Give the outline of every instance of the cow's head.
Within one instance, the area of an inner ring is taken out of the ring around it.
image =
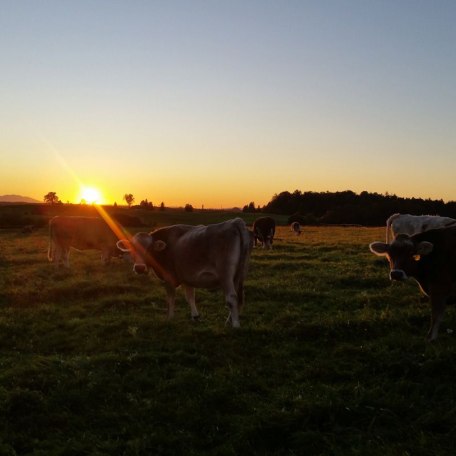
[[[415,242],[413,238],[405,234],[399,234],[391,244],[380,242],[374,242],[370,244],[370,251],[379,256],[386,256],[390,264],[390,280],[404,280],[410,277],[416,276],[418,264],[422,256],[430,254],[433,249],[433,244],[427,241]]]
[[[273,240],[274,234],[272,227],[264,236],[263,239],[263,244],[264,248],[268,249],[272,249]]]
[[[256,230],[254,234],[256,238],[257,239],[261,242],[263,250],[264,249],[272,249],[272,244],[273,242],[274,232],[272,228],[270,230],[266,231],[264,231]]]
[[[293,222],[291,226],[292,231],[297,234],[301,234],[301,228],[299,222]]]
[[[148,274],[150,266],[154,266],[156,262],[153,257],[154,253],[162,251],[166,248],[166,243],[161,240],[154,240],[152,234],[140,232],[133,237],[131,241],[124,240],[120,240],[117,242],[117,246],[121,251],[129,253],[132,259],[134,272],[138,274]]]

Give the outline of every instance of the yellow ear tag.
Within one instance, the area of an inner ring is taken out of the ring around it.
[[[419,261],[421,257],[421,255],[417,254],[418,255],[414,255],[413,258],[415,261]]]

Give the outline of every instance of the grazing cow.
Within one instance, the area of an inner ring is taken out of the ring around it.
[[[390,264],[390,279],[400,281],[412,277],[417,281],[421,289],[430,299],[432,313],[430,329],[428,333],[428,340],[432,341],[437,338],[439,326],[442,320],[446,304],[453,301],[456,297],[456,227],[431,230],[411,236],[404,234],[400,234],[390,243],[375,242],[370,244],[370,250],[377,255],[386,256]]]
[[[130,253],[134,261],[133,271],[138,274],[145,274],[151,268],[159,279],[163,281],[167,293],[168,317],[173,318],[176,288],[182,284],[186,299],[191,309],[192,318],[196,320],[199,316],[195,303],[195,288],[222,289],[230,312],[227,322],[231,319],[233,327],[239,327],[239,311],[244,301],[244,283],[253,242],[250,232],[242,219],[237,218],[216,224],[194,226],[179,224],[158,229],[150,233],[137,233],[130,242],[123,240],[118,241],[117,245],[120,250]]]
[[[301,228],[299,222],[296,221],[292,223],[290,227],[292,232],[296,234],[296,235],[300,235],[301,233]]]
[[[434,215],[423,215],[419,216],[407,214],[401,214],[397,213],[392,215],[387,219],[386,226],[386,243],[388,243],[399,234],[405,234],[412,235],[432,229],[454,226],[456,226],[456,219]]]
[[[55,216],[49,222],[49,240],[48,257],[49,261],[54,262],[57,268],[62,263],[67,268],[69,268],[69,261],[70,247],[79,250],[93,249],[101,251],[101,259],[104,264],[110,264],[111,257],[118,256],[121,254],[116,245],[118,238],[103,219],[95,217],[69,216]]]
[[[275,228],[276,224],[274,219],[270,217],[261,217],[254,221],[253,225],[254,243],[256,247],[258,242],[262,243],[263,248],[272,249],[272,245],[275,232]]]

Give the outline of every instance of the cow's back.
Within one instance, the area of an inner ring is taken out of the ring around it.
[[[98,249],[111,248],[115,249],[116,247],[117,237],[107,224],[100,218],[93,218],[93,219],[80,224],[79,228],[75,234],[74,239],[73,247],[77,249],[92,249],[90,248]]]
[[[50,222],[50,233],[53,241],[62,246],[70,246],[78,250],[93,249],[101,249],[109,247],[115,248],[117,238],[103,219],[94,217],[66,216],[56,216]]]
[[[195,261],[215,264],[219,258],[226,258],[234,249],[238,247],[245,251],[244,245],[248,246],[250,243],[250,236],[244,221],[239,218],[205,226],[197,226],[192,229],[187,231],[181,236],[176,244],[176,249],[180,258],[183,256],[193,256]]]
[[[167,248],[162,252],[153,253],[162,268],[171,276],[174,283],[192,283],[200,272],[202,277],[209,270],[219,279],[229,268],[237,276],[242,275],[252,246],[251,235],[242,219],[238,218],[233,220],[205,226],[199,226],[177,225],[152,232],[154,240],[160,239],[167,243]],[[213,287],[220,285],[214,282]],[[160,277],[160,271],[156,274]]]
[[[429,218],[423,222],[423,231],[425,231],[431,229],[444,228],[448,228],[454,226],[456,226],[456,220],[452,218],[447,217],[433,216],[429,216]]]
[[[410,215],[403,215],[398,217],[393,221],[391,225],[394,236],[396,236],[399,234],[404,234],[413,235],[419,233],[423,231],[422,227],[422,223],[421,219],[415,217]]]
[[[265,233],[271,230],[274,234],[276,224],[274,219],[271,217],[267,216],[265,217],[261,217],[255,220],[253,224],[253,228],[254,232],[257,231],[263,233]]]

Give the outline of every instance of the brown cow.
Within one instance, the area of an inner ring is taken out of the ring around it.
[[[49,222],[49,239],[48,258],[50,262],[54,262],[57,268],[62,263],[67,269],[70,266],[69,261],[70,247],[79,250],[93,249],[101,251],[101,259],[104,264],[110,263],[111,258],[122,255],[116,245],[118,238],[103,219],[95,217],[69,216],[55,216]]]
[[[167,293],[168,317],[173,318],[176,288],[182,285],[186,299],[190,306],[192,318],[197,319],[199,315],[195,303],[195,288],[222,289],[230,312],[227,322],[231,320],[233,327],[239,327],[239,311],[244,301],[244,283],[253,242],[250,232],[242,219],[237,218],[220,223],[206,226],[176,225],[161,228],[149,233],[137,233],[130,242],[122,240],[117,243],[118,248],[125,252],[129,252],[134,260],[134,272],[138,274],[146,274],[151,268],[164,284]]]
[[[432,313],[430,329],[427,336],[430,341],[437,339],[440,324],[442,320],[446,304],[453,301],[456,297],[456,228],[444,228],[431,230],[411,236],[404,234],[399,234],[391,243],[375,242],[370,244],[370,250],[377,255],[386,256],[390,264],[390,279],[400,281],[404,280],[410,277],[417,281],[421,289],[430,299]]]
[[[271,217],[267,216],[265,217],[261,217],[255,220],[253,224],[254,243],[256,247],[258,242],[261,244],[263,248],[272,249],[273,237],[274,239],[276,225],[275,220]]]

